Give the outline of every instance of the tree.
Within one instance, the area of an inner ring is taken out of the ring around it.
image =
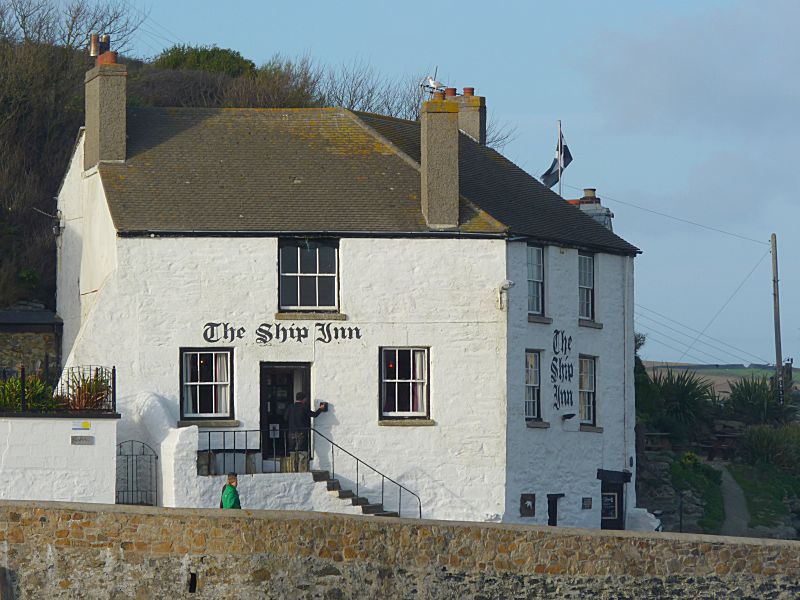
[[[0,0],[0,308],[21,297],[38,298],[52,306],[54,287],[55,246],[52,231],[53,222],[42,213],[53,214],[55,207],[52,198],[58,188],[77,131],[83,120],[83,74],[92,63],[83,49],[91,31],[101,31],[113,34],[116,47],[124,45],[141,21],[121,2],[102,3],[79,0],[64,3],[53,0]]]
[[[231,49],[223,49],[216,46],[198,46],[176,45],[163,51],[153,62],[153,66],[160,69],[168,69],[198,71],[224,74],[232,78],[254,74],[256,67],[252,61],[243,57],[239,52]]]

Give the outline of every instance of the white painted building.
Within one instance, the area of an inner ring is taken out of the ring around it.
[[[331,407],[314,420],[312,469],[332,471],[343,486],[379,504],[382,480],[364,462],[417,494],[423,517],[596,527],[647,526],[644,510],[634,508],[633,260],[638,250],[546,188],[485,144],[485,104],[471,92],[425,103],[420,123],[335,109],[125,109],[125,69],[106,54],[87,76],[87,125],[79,137],[58,200],[64,228],[59,240],[58,313],[64,321],[64,365],[105,364],[117,367],[118,441],[141,440],[158,453],[159,502],[166,506],[215,506],[224,470],[238,470],[243,504],[248,507],[358,511],[306,474],[267,472],[286,470],[284,407],[299,390]],[[398,487],[383,479],[383,509],[398,511]],[[403,491],[401,515],[419,514],[415,497]]]

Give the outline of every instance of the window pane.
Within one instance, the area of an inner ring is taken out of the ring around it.
[[[528,312],[540,314],[542,311],[542,283],[534,281],[528,281]]]
[[[542,249],[535,247],[528,247],[528,279],[531,280],[542,281],[543,277],[543,270]]]
[[[413,383],[412,386],[412,411],[417,412],[425,412],[425,408],[424,383]]]
[[[216,410],[213,412],[223,415],[228,415],[228,398],[229,386],[226,384],[214,386],[215,390],[215,400]]]
[[[199,413],[214,413],[214,396],[213,392],[214,386],[208,385],[198,386],[199,402]]]
[[[190,386],[186,385],[188,386],[184,386],[184,412],[188,414],[193,414],[197,412],[197,386]]]
[[[383,350],[384,370],[384,380],[394,380],[397,378],[396,359],[396,350]]]
[[[280,302],[281,306],[296,306],[298,303],[298,277],[292,277],[282,276],[280,279]]]
[[[426,358],[426,354],[424,350],[412,350],[413,366],[412,379],[419,381],[425,381],[425,374],[427,363]]]
[[[593,319],[592,302],[592,290],[585,288],[579,288],[579,316],[582,318]]]
[[[300,277],[300,299],[299,306],[317,306],[316,291],[316,277]]]
[[[300,273],[317,273],[317,251],[316,244],[310,242],[307,244],[301,244],[300,251]]]
[[[186,353],[184,356],[184,382],[195,382],[199,380],[197,361],[198,355],[195,353]]]
[[[406,349],[398,350],[398,380],[411,380],[411,351]]]
[[[297,273],[297,248],[295,244],[290,243],[286,243],[281,246],[280,253],[281,273]]]
[[[336,249],[332,244],[319,244],[319,273],[336,273]]]
[[[579,285],[586,287],[593,287],[593,257],[580,255],[579,258]]]
[[[396,385],[393,381],[389,383],[384,383],[383,386],[384,397],[383,406],[383,412],[396,412]]]
[[[336,302],[336,287],[335,283],[336,281],[335,277],[326,276],[318,278],[319,294],[319,306],[335,306]]]
[[[397,412],[409,412],[411,409],[410,389],[411,385],[410,383],[397,383]]]
[[[229,355],[226,353],[217,353],[215,356],[215,381],[220,382],[228,382],[228,359]]]
[[[201,353],[199,356],[199,381],[204,382],[214,382],[214,355],[210,353]]]

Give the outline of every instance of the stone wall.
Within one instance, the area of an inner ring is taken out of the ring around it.
[[[53,332],[10,332],[0,331],[0,369],[5,368],[16,370],[21,366],[25,366],[29,374],[33,374],[39,369],[44,371],[46,358],[50,364],[51,373],[59,371],[58,358],[60,353],[59,342]]]
[[[5,575],[0,597],[27,598],[423,598],[577,598],[591,595],[600,598],[728,597],[795,598],[800,592],[800,542],[742,539],[681,534],[651,534],[506,525],[388,519],[314,513],[164,509],[78,504],[0,502],[0,576]]]

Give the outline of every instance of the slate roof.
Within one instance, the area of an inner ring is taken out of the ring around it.
[[[245,109],[131,108],[128,112],[128,146],[126,163],[101,163],[99,168],[115,227],[122,234],[159,233],[254,233],[258,232],[423,233],[428,231],[420,205],[420,126],[415,122],[341,109]],[[622,253],[639,251],[558,196],[497,152],[460,135],[460,233],[518,235],[540,240]]]

